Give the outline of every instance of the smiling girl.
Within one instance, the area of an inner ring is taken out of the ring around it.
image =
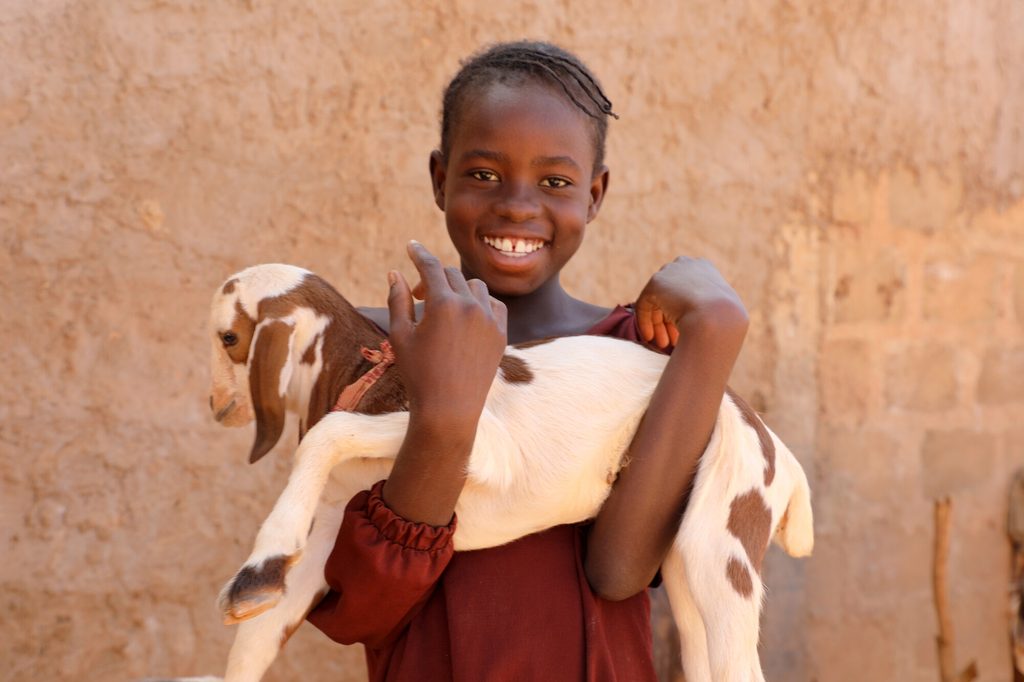
[[[654,274],[632,306],[611,308],[576,299],[561,287],[560,271],[581,245],[587,224],[597,216],[610,181],[603,155],[610,104],[591,72],[574,56],[550,44],[521,42],[496,45],[467,61],[445,91],[440,148],[429,156],[434,197],[461,261],[461,269],[445,268],[418,243],[408,250],[422,280],[415,293],[425,301],[418,321],[409,284],[396,272],[389,273],[389,308],[365,312],[389,333],[409,399],[410,425],[390,478],[351,499],[325,573],[332,590],[308,618],[336,642],[365,644],[370,680],[654,680],[647,589],[673,539],[698,460],[710,436],[726,384],[749,324],[740,298],[707,261],[679,257]],[[672,354],[629,451],[629,461],[593,523],[557,527],[493,549],[453,553],[454,512],[483,404],[506,344],[588,333],[632,339]]]

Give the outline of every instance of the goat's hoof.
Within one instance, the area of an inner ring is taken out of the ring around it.
[[[222,591],[218,601],[226,624],[235,624],[252,618],[274,607],[281,599],[285,592],[285,578],[289,567],[299,560],[299,554],[289,556],[281,555],[268,558],[257,566],[252,564],[244,566],[225,587]]]

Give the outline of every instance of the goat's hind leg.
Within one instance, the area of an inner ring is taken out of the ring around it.
[[[712,682],[708,659],[707,636],[702,618],[693,596],[685,570],[685,565],[678,547],[674,544],[661,567],[663,583],[668,596],[674,620],[680,636],[680,649],[684,674],[687,682]]]
[[[759,636],[759,622],[763,591],[763,585],[757,572],[745,561],[737,555],[721,551],[710,551],[699,562],[684,556],[692,582],[701,587],[692,594],[707,633],[707,656],[712,680],[716,682],[764,682],[757,648]],[[686,545],[686,551],[694,548],[693,543]]]
[[[373,416],[339,412],[330,414],[307,433],[296,454],[296,461],[287,485],[257,535],[254,549],[245,563],[222,593],[221,604],[227,622],[237,622],[252,617],[273,606],[283,593],[285,577],[294,564],[299,563],[312,527],[314,514],[332,469],[344,462],[363,458],[393,460],[404,437],[408,421],[407,412]]]

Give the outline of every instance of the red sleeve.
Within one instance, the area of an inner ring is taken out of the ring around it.
[[[643,340],[641,337],[633,303],[626,305],[617,305],[608,316],[592,327],[586,334],[612,337],[635,342],[653,351],[669,355],[675,347],[671,345],[663,349]]]
[[[362,643],[372,648],[379,648],[404,628],[425,601],[453,554],[452,536],[456,525],[455,518],[447,527],[436,527],[409,521],[395,514],[381,498],[382,480],[369,491],[360,492],[347,504],[336,543],[325,565],[325,575],[330,591],[307,617],[309,621],[333,640],[343,644]]]

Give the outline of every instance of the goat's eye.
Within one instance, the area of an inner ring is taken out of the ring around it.
[[[225,347],[235,346],[238,342],[238,338],[236,334],[232,332],[226,332],[221,335],[222,342]]]

